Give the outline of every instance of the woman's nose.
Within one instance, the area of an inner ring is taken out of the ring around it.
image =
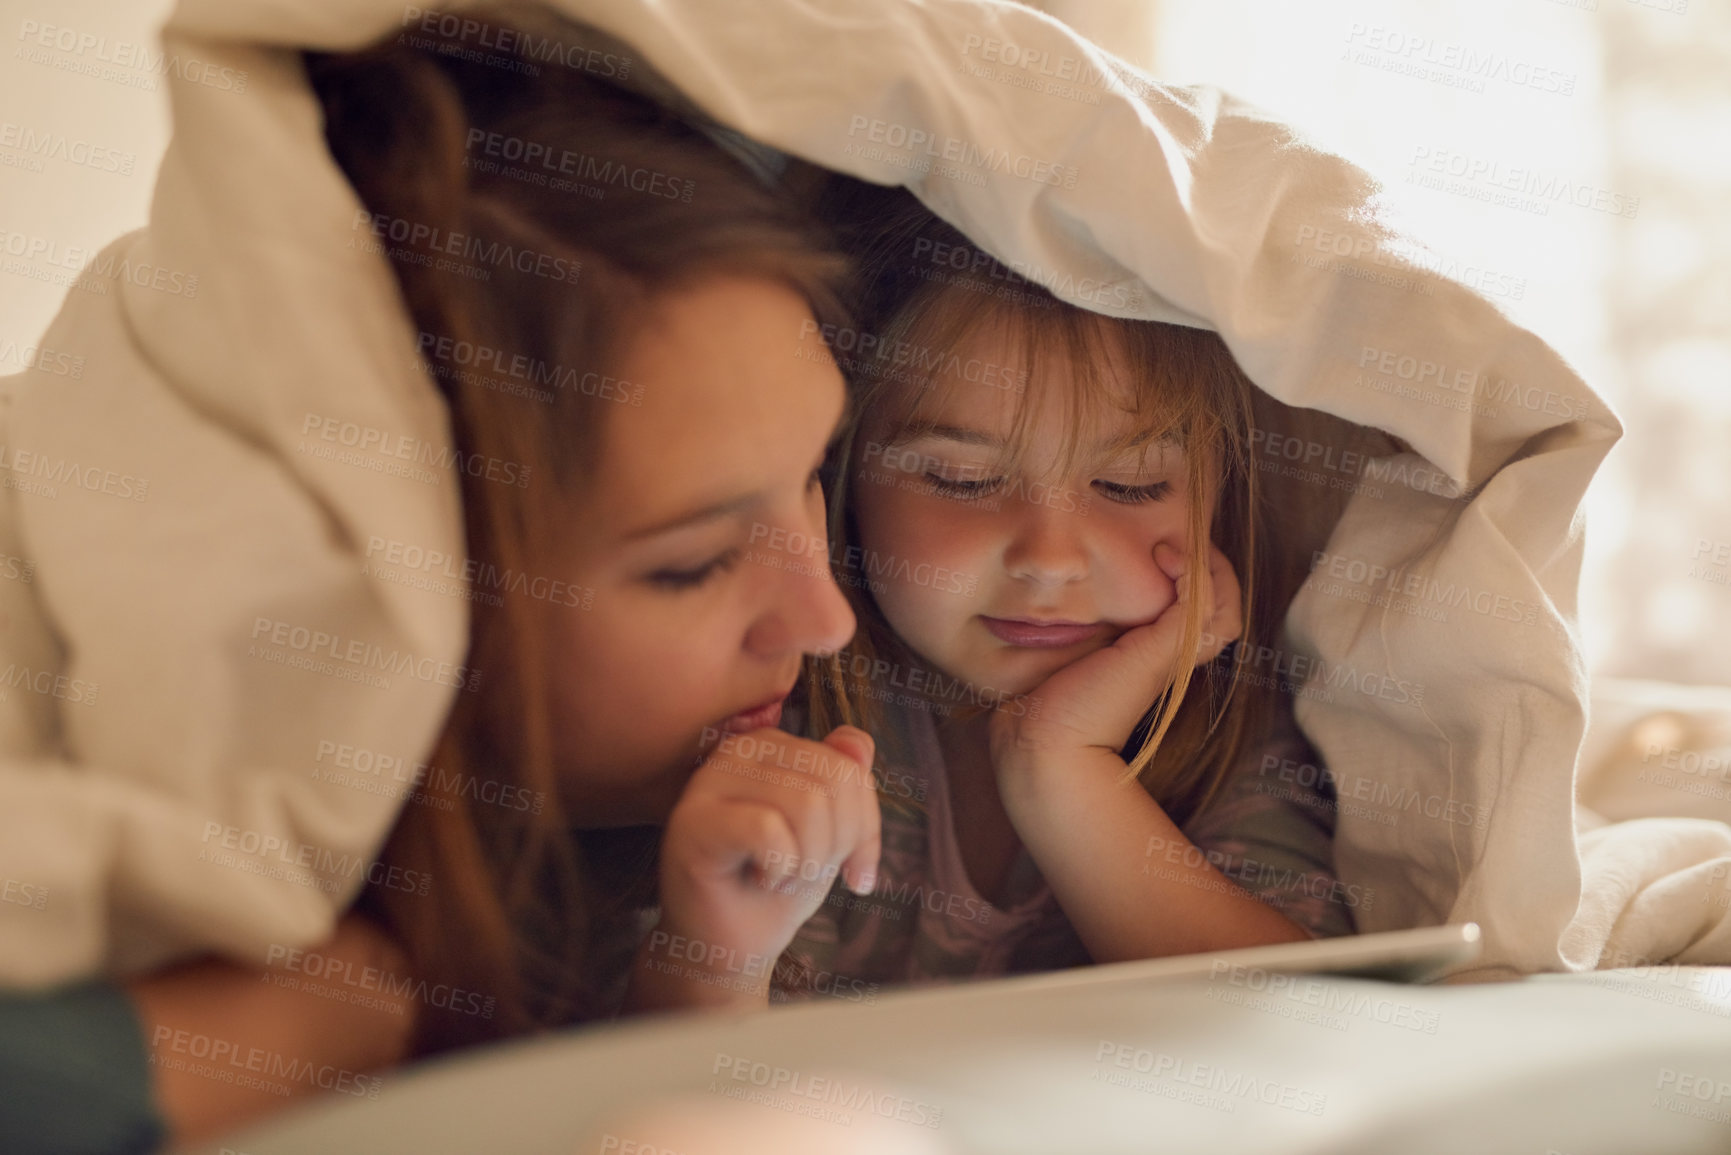
[[[788,624],[790,647],[805,653],[832,653],[842,648],[854,635],[857,623],[852,610],[829,570],[827,554],[817,560],[814,573],[794,576],[789,584],[784,611]]]
[[[746,648],[755,655],[771,659],[798,653],[829,653],[839,650],[852,638],[856,628],[855,615],[832,575],[826,537],[821,523],[807,528],[816,532],[790,536],[810,545],[794,554],[771,554],[762,604],[764,608],[747,633]]]

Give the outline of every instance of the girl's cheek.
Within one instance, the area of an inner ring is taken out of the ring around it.
[[[1181,532],[1151,534],[1145,531],[1116,536],[1105,554],[1110,569],[1099,577],[1100,609],[1108,619],[1128,623],[1144,624],[1155,619],[1177,600],[1175,583],[1156,563],[1153,556],[1155,546],[1163,540],[1183,550],[1187,536]]]
[[[990,553],[980,517],[967,517],[966,506],[937,496],[893,490],[877,495],[876,501],[860,509],[858,520],[866,567],[875,561],[880,569],[896,572],[908,567],[925,564],[969,577],[980,577],[980,558]]]

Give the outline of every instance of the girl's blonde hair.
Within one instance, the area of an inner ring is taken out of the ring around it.
[[[819,203],[853,250],[864,289],[856,311],[862,328],[837,356],[855,384],[855,408],[825,471],[833,558],[865,557],[849,508],[851,475],[859,469],[859,434],[866,415],[875,413],[906,438],[919,435],[949,352],[984,328],[1007,335],[1004,363],[980,369],[1005,387],[1005,403],[1017,407],[1003,465],[1012,471],[1026,454],[1047,366],[1064,363],[1070,370],[1066,431],[1059,466],[1068,474],[1084,434],[1110,400],[1102,384],[1113,367],[1130,366],[1133,420],[1139,432],[1173,438],[1183,447],[1188,475],[1189,571],[1205,572],[1209,542],[1217,542],[1240,578],[1244,629],[1235,648],[1201,667],[1181,658],[1121,752],[1133,775],[1179,824],[1206,806],[1249,743],[1264,740],[1282,689],[1279,678],[1242,677],[1241,653],[1261,653],[1277,639],[1285,609],[1307,570],[1303,553],[1278,537],[1250,450],[1252,429],[1279,410],[1250,382],[1215,332],[1156,322],[1116,319],[1070,305],[989,257],[907,194],[836,178]],[[917,660],[896,636],[870,594],[870,582],[840,573],[861,628],[851,645],[813,671],[809,691],[839,687],[868,728],[886,735],[872,675]],[[1195,655],[1205,640],[1203,607],[1190,602],[1179,653]],[[962,709],[1016,708],[1015,702],[984,701],[964,689]],[[840,721],[818,708],[812,714],[814,733]],[[1217,496],[1212,519],[1205,505],[1210,492]]]

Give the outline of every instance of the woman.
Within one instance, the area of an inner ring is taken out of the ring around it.
[[[817,472],[846,408],[845,385],[817,334],[837,321],[843,262],[783,193],[696,125],[580,71],[526,75],[444,53],[435,45],[384,44],[353,54],[308,57],[331,152],[359,193],[365,222],[381,242],[406,221],[405,242],[383,244],[433,378],[449,406],[467,537],[466,592],[473,611],[465,667],[486,675],[479,692],[460,693],[360,900],[363,911],[320,949],[284,948],[266,971],[208,960],[127,984],[154,1072],[154,1107],[179,1141],[214,1134],[313,1089],[377,1093],[366,1073],[412,1054],[640,1009],[766,1001],[769,975],[675,973],[640,949],[653,904],[659,932],[745,955],[777,955],[819,900],[778,883],[791,863],[814,862],[868,889],[878,853],[871,738],[847,725],[814,742],[774,730],[781,702],[799,681],[804,655],[835,651],[853,634],[853,616],[824,568],[795,571],[741,560],[760,535],[822,537],[825,513]],[[129,1052],[128,1005],[106,987],[17,1006],[17,1011],[106,1029],[108,1044]],[[558,189],[486,154],[495,141],[520,142],[625,179]],[[155,1130],[137,1083],[104,1079],[115,1113],[81,1112],[110,1142],[146,1144]],[[707,757],[730,734],[755,737],[764,762],[851,768],[846,788],[811,791],[808,771],[757,773],[747,759]],[[403,580],[387,542],[368,577],[382,585]],[[488,364],[457,367],[445,349],[499,350]],[[524,390],[524,366],[547,388]]]

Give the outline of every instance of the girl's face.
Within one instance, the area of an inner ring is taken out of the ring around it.
[[[927,662],[985,696],[1029,693],[1057,670],[1157,617],[1177,600],[1174,584],[1154,562],[1154,547],[1162,541],[1188,552],[1188,479],[1184,451],[1174,442],[1140,437],[1126,409],[1130,395],[1120,348],[1112,340],[1104,381],[1115,404],[1102,406],[1097,428],[1082,430],[1073,470],[1058,474],[1072,384],[1068,367],[1054,363],[1042,381],[1028,381],[1031,438],[1019,472],[1005,472],[999,461],[1022,397],[992,383],[971,382],[956,373],[933,382],[919,409],[932,430],[898,439],[889,421],[908,409],[906,392],[866,414],[855,449],[851,479],[860,556],[842,558],[868,587],[893,630]],[[1020,377],[1004,350],[1021,347],[990,326],[978,326],[956,349],[949,364],[998,363]]]
[[[805,653],[837,650],[853,636],[854,618],[828,571],[823,494],[815,475],[844,410],[844,381],[818,338],[805,299],[770,280],[714,277],[659,296],[614,371],[641,392],[642,402],[608,410],[582,517],[573,527],[576,584],[594,589],[591,609],[570,609],[556,639],[560,751],[569,802],[589,827],[661,821],[676,801],[702,751],[719,742],[718,729],[773,725],[774,708],[744,720],[734,716],[782,700],[796,683]],[[803,559],[772,548],[794,538],[818,544]]]

